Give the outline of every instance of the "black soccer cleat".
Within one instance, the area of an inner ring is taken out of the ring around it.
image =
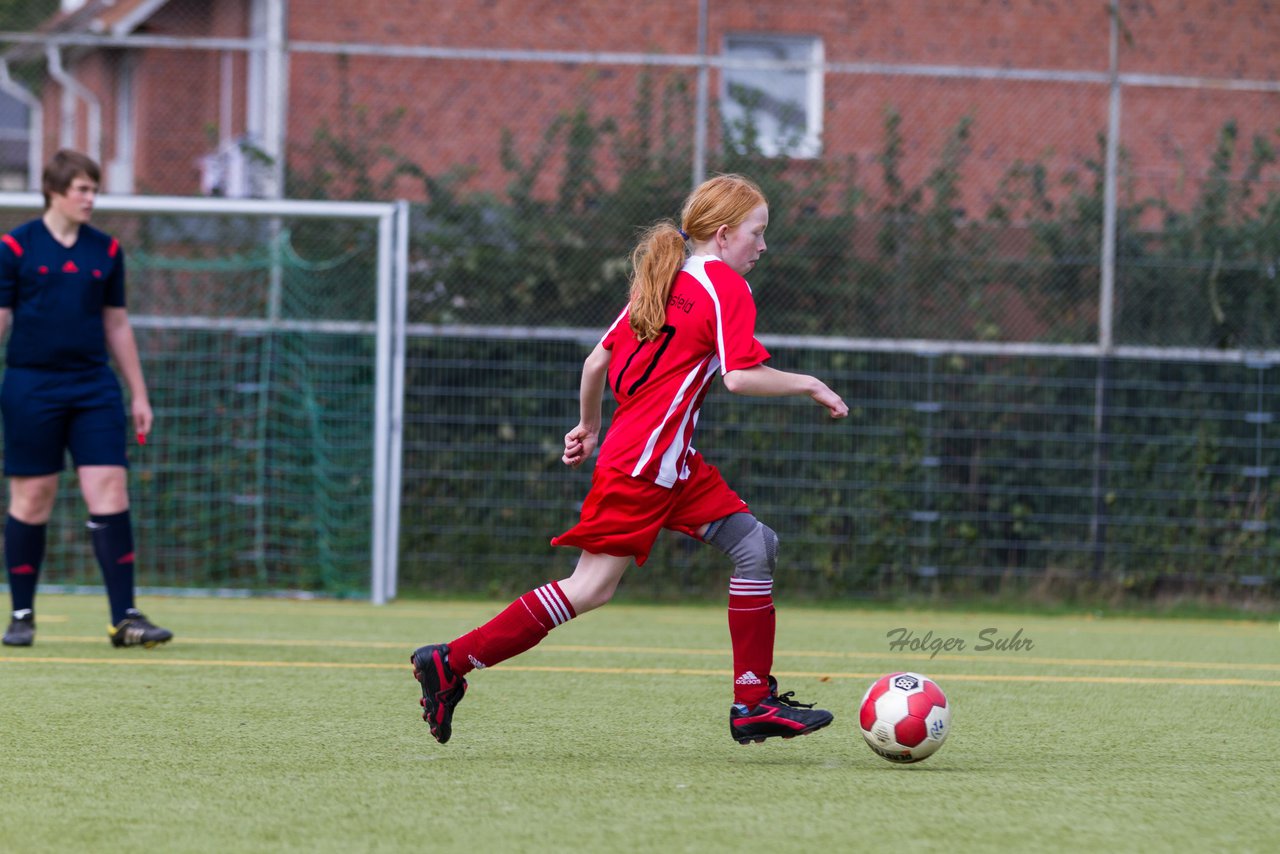
[[[768,679],[771,694],[751,710],[741,704],[732,704],[730,714],[730,724],[731,736],[740,744],[758,743],[772,737],[780,737],[787,739],[813,732],[828,726],[833,720],[833,715],[826,710],[814,709],[812,704],[799,703],[793,700],[794,692],[778,695],[776,681],[771,675]]]
[[[411,655],[414,677],[421,685],[423,696],[420,703],[424,710],[422,717],[428,724],[432,735],[441,744],[448,742],[451,736],[451,723],[454,710],[465,694],[468,685],[465,678],[455,675],[449,664],[449,646],[445,644],[434,644],[421,647]]]
[[[108,627],[108,634],[113,646],[118,647],[141,646],[152,648],[172,639],[174,633],[151,623],[136,607],[126,610],[126,616],[118,624]]]
[[[7,646],[31,646],[34,640],[35,630],[34,612],[28,609],[14,613],[8,628],[3,637],[3,644]]]

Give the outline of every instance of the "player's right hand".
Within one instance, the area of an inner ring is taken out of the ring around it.
[[[598,433],[580,424],[564,436],[565,450],[562,456],[562,462],[571,467],[577,467],[590,458],[596,448]]]

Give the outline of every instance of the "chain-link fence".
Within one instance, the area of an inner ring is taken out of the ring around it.
[[[676,214],[691,185],[712,172],[741,171],[760,181],[771,201],[770,251],[751,279],[778,366],[815,369],[855,402],[855,424],[841,433],[813,432],[803,407],[715,398],[708,409],[703,443],[753,504],[772,514],[814,590],[868,591],[896,579],[1103,578],[1138,587],[1178,581],[1276,583],[1272,487],[1280,455],[1272,414],[1280,376],[1280,166],[1280,20],[1267,2],[1238,3],[1225,15],[1212,2],[1057,4],[774,2],[363,3],[89,3],[39,34],[9,33],[2,90],[39,107],[38,152],[62,143],[92,150],[106,164],[106,187],[117,192],[412,201],[401,585],[520,586],[567,564],[544,541],[569,523],[586,484],[557,470],[555,447],[572,420],[579,358],[626,298],[627,256],[639,226]],[[693,565],[670,543],[660,589]]]
[[[886,347],[879,351],[797,344],[784,335],[765,337],[778,367],[816,373],[842,392],[852,411],[849,423],[834,424],[808,401],[757,400],[714,392],[703,409],[697,445],[780,536],[787,588],[826,596],[960,588],[975,592],[1043,591],[1049,597],[1071,596],[1082,589],[1250,594],[1275,584],[1274,477],[1280,454],[1272,423],[1280,389],[1280,363],[1207,363],[1040,354],[968,353]],[[559,461],[561,435],[577,420],[575,377],[592,342],[490,333],[413,334],[411,327],[405,430],[405,512],[401,557],[401,588],[517,592],[520,587],[568,573],[577,553],[547,547],[548,538],[571,525],[589,484],[589,472],[566,473]],[[663,537],[648,564],[627,583],[651,596],[721,592],[720,555],[679,536]]]

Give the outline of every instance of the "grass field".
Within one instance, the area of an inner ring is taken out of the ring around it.
[[[161,650],[112,649],[105,638],[105,603],[100,597],[47,595],[38,600],[38,642],[30,649],[0,648],[0,729],[4,738],[0,809],[0,851],[600,851],[826,850],[831,851],[1280,851],[1280,828],[1274,820],[1280,776],[1280,635],[1274,622],[1100,618],[781,608],[776,672],[784,689],[837,713],[832,727],[804,738],[741,747],[728,738],[729,659],[722,608],[611,605],[557,630],[533,652],[473,677],[448,745],[435,744],[422,721],[407,656],[419,643],[446,640],[484,620],[505,603],[403,602],[384,607],[329,601],[150,599],[140,605],[178,638]],[[922,671],[938,680],[955,706],[952,733],[939,753],[919,765],[896,767],[869,752],[857,732],[855,704],[873,677],[898,668]],[[938,654],[889,649],[894,628],[966,644]],[[984,628],[1032,648],[981,650]]]

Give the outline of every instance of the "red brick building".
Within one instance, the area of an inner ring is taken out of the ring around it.
[[[106,186],[113,191],[172,194],[273,192],[270,184],[244,178],[256,168],[243,151],[282,152],[295,195],[307,181],[323,180],[340,148],[372,162],[375,179],[407,161],[434,175],[460,169],[470,189],[501,191],[512,178],[503,167],[503,138],[523,163],[545,150],[549,174],[562,166],[563,140],[543,142],[556,119],[580,108],[610,140],[598,148],[601,174],[609,176],[620,141],[642,133],[687,147],[691,175],[714,154],[746,114],[765,154],[840,164],[878,184],[889,114],[900,116],[903,179],[917,185],[942,155],[948,138],[967,120],[965,206],[982,205],[1014,164],[1037,162],[1059,175],[1100,157],[1099,138],[1108,128],[1111,50],[1116,48],[1124,177],[1140,191],[1186,195],[1205,173],[1218,135],[1227,122],[1236,122],[1245,141],[1257,133],[1275,142],[1280,112],[1280,8],[1267,0],[1189,0],[1175,4],[1118,0],[1115,27],[1107,2],[875,0],[649,0],[432,0],[87,0],[42,29],[60,42],[55,70],[43,45],[28,42],[9,48],[9,63],[34,62],[45,67],[43,151],[65,144],[95,152],[106,166]],[[421,182],[405,180],[374,188],[375,195],[422,196]],[[354,191],[338,177],[323,190],[335,196]],[[636,105],[646,81],[652,87],[646,113]],[[746,64],[761,59],[774,64],[755,71]],[[702,124],[708,156],[697,147]]]

